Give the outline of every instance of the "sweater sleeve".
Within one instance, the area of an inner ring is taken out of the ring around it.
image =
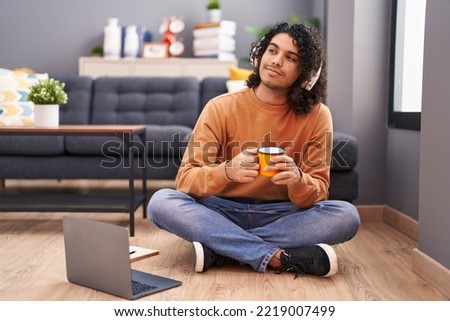
[[[220,124],[221,120],[213,103],[209,102],[205,107],[199,118],[191,136],[175,181],[176,185],[176,189],[197,198],[203,198],[220,193],[230,181],[227,176],[225,171],[226,159],[220,156],[223,152],[221,142],[223,142],[223,135],[225,135]]]
[[[330,174],[330,164],[331,158],[333,137],[332,136],[333,130],[331,114],[328,108],[323,105],[317,118],[315,126],[309,141],[303,147],[301,164],[299,167],[302,177],[300,182],[294,185],[288,186],[288,192],[290,200],[299,207],[308,207],[319,201],[324,200],[328,198],[328,194]]]

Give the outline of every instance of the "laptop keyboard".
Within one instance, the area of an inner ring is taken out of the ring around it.
[[[136,281],[132,281],[132,286],[133,294],[138,294],[140,293],[149,291],[157,288],[157,286],[153,286],[148,284],[146,284]]]

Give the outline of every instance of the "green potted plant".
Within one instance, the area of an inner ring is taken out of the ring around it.
[[[207,5],[208,14],[208,18],[210,22],[219,22],[221,19],[221,8],[220,1],[218,0],[208,0]]]
[[[90,52],[91,56],[95,56],[99,57],[103,56],[103,47],[99,45],[97,45],[93,47]]]
[[[57,127],[59,124],[59,105],[67,103],[68,97],[64,89],[65,84],[58,81],[52,78],[44,78],[46,79],[41,79],[30,87],[30,91],[28,95],[28,100],[34,104],[34,125],[40,127]]]
[[[218,0],[208,0],[207,7],[208,10],[219,9],[220,9],[220,1]]]

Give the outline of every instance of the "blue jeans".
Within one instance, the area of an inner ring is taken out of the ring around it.
[[[360,224],[360,219],[357,210],[352,204],[342,201],[321,201],[308,208],[299,208],[290,202],[259,201],[254,199],[238,198],[230,199],[213,196],[202,199],[196,199],[184,193],[171,189],[165,188],[154,193],[148,204],[148,212],[155,225],[174,234],[190,242],[198,241],[218,254],[250,265],[259,272],[265,272],[269,261],[279,249],[295,248],[309,246],[319,243],[335,244],[350,240],[356,233]]]

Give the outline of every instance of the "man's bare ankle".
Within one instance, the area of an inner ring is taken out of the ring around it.
[[[273,268],[276,268],[281,266],[280,254],[284,251],[280,249],[274,254],[270,260],[269,259],[268,265]]]

